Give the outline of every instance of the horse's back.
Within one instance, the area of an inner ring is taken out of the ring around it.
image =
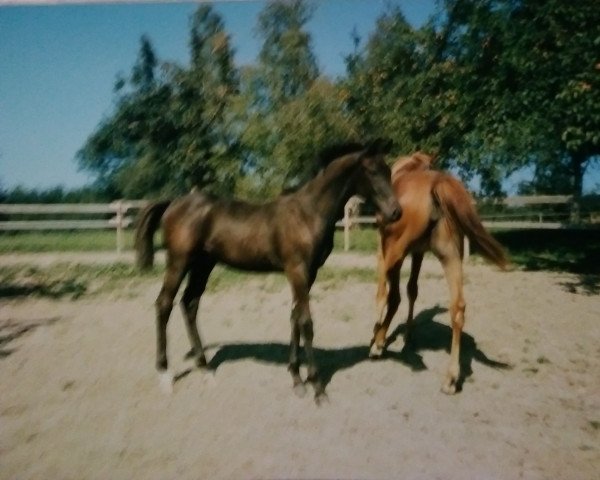
[[[218,261],[240,269],[269,271],[281,269],[280,255],[277,247],[276,222],[277,210],[275,202],[267,202],[263,204],[254,204],[240,200],[216,198],[197,191],[176,200],[165,214],[163,221],[165,232],[165,242],[170,251],[189,256],[207,255]]]
[[[398,177],[414,171],[424,171],[430,169],[434,160],[434,157],[419,151],[417,151],[411,155],[399,157],[394,163],[391,168],[392,181],[396,180]]]
[[[396,222],[384,228],[383,232],[386,237],[400,239],[401,243],[412,249],[426,250],[428,246],[428,234],[439,219],[439,214],[432,193],[434,185],[446,174],[435,170],[413,170],[405,173],[395,178],[393,184],[402,212],[401,218]]]
[[[200,235],[201,229],[197,227],[204,223],[215,203],[215,199],[201,192],[194,191],[189,194],[174,200],[165,212],[162,219],[164,242],[170,252],[175,253],[187,254],[195,249],[200,240]]]
[[[403,216],[412,215],[427,217],[433,206],[432,188],[436,181],[440,177],[440,172],[428,170],[421,170],[408,172],[395,180],[394,186],[398,200],[402,208]],[[415,221],[412,218],[406,220]]]

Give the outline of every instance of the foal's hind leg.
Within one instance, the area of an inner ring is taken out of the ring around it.
[[[294,392],[295,391],[298,396],[304,396],[306,392],[306,389],[300,375],[299,369],[300,365],[299,350],[300,335],[299,316],[299,311],[295,305],[292,310],[290,319],[291,325],[291,333],[290,350],[289,365],[288,369],[292,375]]]
[[[169,257],[167,263],[167,267],[162,287],[155,303],[156,307],[157,347],[157,354],[156,367],[159,373],[160,377],[161,388],[167,393],[172,392],[173,376],[168,372],[167,347],[167,325],[172,308],[174,298],[186,272],[186,263],[184,259],[180,258],[174,259]]]
[[[455,255],[440,258],[444,269],[450,292],[451,301],[450,308],[452,335],[449,365],[446,378],[442,386],[442,391],[447,394],[454,394],[459,390],[461,385],[460,358],[460,346],[461,336],[465,320],[464,315],[466,306],[463,295],[463,285],[462,262],[459,252]]]
[[[215,261],[203,258],[199,261],[195,262],[190,271],[187,285],[181,300],[181,305],[185,321],[186,328],[191,345],[190,355],[195,359],[196,366],[203,367],[207,365],[206,358],[198,330],[196,320],[201,296],[205,289],[210,274],[215,266]]]
[[[408,313],[404,338],[405,345],[410,345],[413,339],[412,336],[414,326],[413,322],[414,314],[414,307],[418,294],[418,279],[423,259],[424,254],[420,252],[416,252],[412,254],[412,259],[410,277],[407,286],[407,295],[409,303],[408,308]]]

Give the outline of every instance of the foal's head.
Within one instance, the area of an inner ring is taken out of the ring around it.
[[[358,180],[357,193],[363,197],[371,199],[379,211],[385,223],[390,223],[399,219],[401,215],[401,209],[391,184],[391,172],[389,167],[384,160],[384,153],[386,153],[386,148],[379,143],[375,142],[362,151],[359,156],[360,168],[360,172]]]

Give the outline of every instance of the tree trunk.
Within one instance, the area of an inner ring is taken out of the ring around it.
[[[570,219],[572,223],[580,223],[580,200],[582,195],[583,185],[583,175],[585,170],[584,165],[586,158],[584,155],[576,153],[571,155],[571,169],[573,177],[573,199],[571,207],[571,212]]]
[[[583,154],[571,154],[571,167],[573,178],[573,194],[574,198],[579,199],[582,195],[584,167],[584,165],[586,158]]]

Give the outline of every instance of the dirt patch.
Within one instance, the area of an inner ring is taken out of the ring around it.
[[[438,263],[426,258],[417,307],[416,352],[402,352],[402,328],[398,326],[407,313],[405,302],[391,327],[396,338],[385,360],[370,362],[367,357],[374,316],[374,283],[356,280],[315,283],[312,299],[318,360],[326,380],[329,403],[318,408],[310,397],[296,398],[286,368],[289,333],[290,292],[285,283],[264,285],[260,275],[204,296],[199,322],[212,372],[197,371],[184,357],[189,347],[180,312],[175,308],[169,327],[169,356],[178,379],[172,396],[161,394],[154,368],[154,334],[153,303],[160,285],[150,279],[135,299],[113,294],[75,300],[43,298],[6,299],[0,303],[0,460],[0,478],[286,478],[421,478],[425,479],[594,478],[600,465],[600,390],[597,383],[600,370],[600,297],[564,287],[578,282],[573,275],[541,272],[499,272],[483,264],[466,267],[467,324],[463,341],[463,367],[470,373],[460,394],[450,397],[439,392],[447,363],[450,332],[445,306],[449,296]],[[334,255],[327,264],[341,268],[374,266],[372,256]]]

